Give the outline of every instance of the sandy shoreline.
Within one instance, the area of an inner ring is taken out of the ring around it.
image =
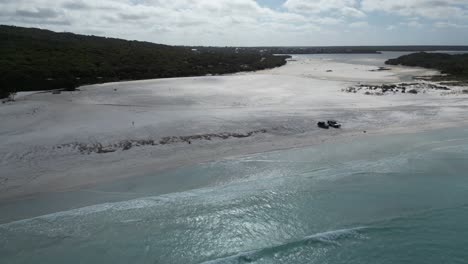
[[[275,156],[275,152],[302,150],[306,148],[316,148],[324,147],[339,150],[341,146],[357,142],[361,142],[365,144],[368,140],[375,143],[376,138],[385,142],[387,135],[391,139],[412,134],[425,135],[424,133],[443,133],[449,129],[468,128],[468,122],[462,123],[447,123],[441,124],[437,127],[428,125],[424,126],[387,129],[376,131],[349,133],[345,133],[332,137],[328,136],[309,142],[298,140],[294,142],[284,142],[284,146],[276,145],[274,149],[264,144],[254,145],[260,148],[252,148],[242,145],[228,153],[227,157],[201,156],[193,155],[193,159],[187,160],[175,160],[167,163],[167,167],[161,166],[138,166],[142,174],[125,175],[120,173],[111,179],[99,182],[89,182],[85,185],[76,185],[76,187],[52,191],[33,193],[26,195],[13,196],[0,201],[0,210],[2,214],[0,218],[0,225],[24,219],[31,219],[35,217],[82,208],[98,204],[105,206],[124,201],[139,199],[143,197],[156,197],[173,194],[200,188],[209,188],[220,183],[212,182],[199,182],[196,186],[189,187],[181,182],[181,186],[167,186],[166,181],[170,183],[185,179],[188,175],[179,175],[181,171],[190,171],[195,168],[216,166],[217,162],[228,162],[232,160],[255,159],[256,155],[271,154]],[[178,175],[177,180],[172,176]],[[194,154],[189,151],[189,155]],[[229,184],[229,181],[224,184]]]
[[[153,80],[105,84],[82,87],[81,91],[57,95],[45,94],[33,94],[18,97],[17,103],[0,105],[2,124],[0,131],[0,201],[9,201],[42,193],[67,191],[125,178],[151,174],[167,169],[236,156],[283,149],[309,146],[326,142],[347,140],[368,135],[414,132],[433,129],[466,125],[464,113],[468,107],[468,95],[443,95],[432,91],[417,95],[395,95],[375,96],[343,93],[342,89],[357,83],[400,83],[399,76],[414,75],[430,75],[436,72],[426,70],[395,67],[390,71],[371,71],[377,67],[307,59],[291,62],[280,68],[254,73],[244,73],[228,76],[220,76]],[[120,149],[111,153],[97,153],[83,154],[75,148],[56,148],[65,144],[100,144],[105,146],[131,140],[151,140],[158,142],[165,137],[187,137],[198,135],[230,133],[246,135],[250,131],[267,131],[240,138],[213,138],[209,140],[196,138],[190,142],[176,142],[172,144],[135,146],[127,150]],[[336,119],[344,124],[342,130],[323,130],[316,127],[317,120]]]

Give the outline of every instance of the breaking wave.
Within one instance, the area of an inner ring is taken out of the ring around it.
[[[309,245],[313,245],[340,246],[339,240],[352,239],[362,239],[366,237],[362,233],[369,227],[354,227],[356,228],[342,229],[318,233],[302,238],[302,239],[290,241],[286,243],[278,245],[240,253],[204,262],[201,264],[212,264],[235,263],[250,263],[261,259],[267,257],[275,255],[277,253],[289,250],[295,248]]]

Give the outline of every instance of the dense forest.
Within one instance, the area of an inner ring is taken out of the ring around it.
[[[437,69],[443,73],[452,75],[452,76],[461,78],[468,79],[468,54],[459,54],[453,55],[441,53],[430,53],[421,52],[405,55],[395,59],[390,59],[385,64],[394,65],[417,66],[426,68]]]
[[[252,71],[281,66],[285,64],[288,56],[277,56],[251,51],[241,52],[228,49],[206,49],[202,51],[191,47],[176,47],[143,42],[73,34],[69,33],[57,33],[46,30],[8,26],[0,26],[0,98],[6,97],[11,93],[19,91],[26,91],[60,89],[72,89],[81,85],[113,81],[192,76],[198,76],[210,74],[224,74],[242,71]]]

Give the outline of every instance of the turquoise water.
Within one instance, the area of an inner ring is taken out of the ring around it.
[[[157,186],[157,179],[164,179],[165,189],[150,186],[148,179],[135,179],[133,184],[146,186],[126,188],[132,190],[145,187],[146,197],[111,203],[103,203],[74,210],[55,213],[0,225],[0,263],[272,263],[468,263],[468,129],[458,128],[416,134],[367,137],[348,142],[321,145],[316,147],[281,151],[236,158],[175,170],[151,177]]]

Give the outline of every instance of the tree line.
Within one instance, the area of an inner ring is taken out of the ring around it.
[[[284,65],[288,56],[275,56],[271,53],[247,52],[241,52],[228,48],[205,49],[201,50],[191,47],[170,46],[138,41],[130,41],[119,39],[81,35],[70,33],[58,33],[47,30],[0,25],[0,98],[6,97],[11,93],[22,91],[28,91],[62,89],[72,90],[81,85],[115,81],[178,77],[224,74],[245,71],[253,71],[276,67]]]
[[[457,54],[453,55],[442,53],[432,53],[421,52],[405,55],[395,59],[390,59],[385,64],[394,65],[414,66],[435,69],[445,74],[449,74],[455,77],[466,79],[468,79],[468,54]]]

